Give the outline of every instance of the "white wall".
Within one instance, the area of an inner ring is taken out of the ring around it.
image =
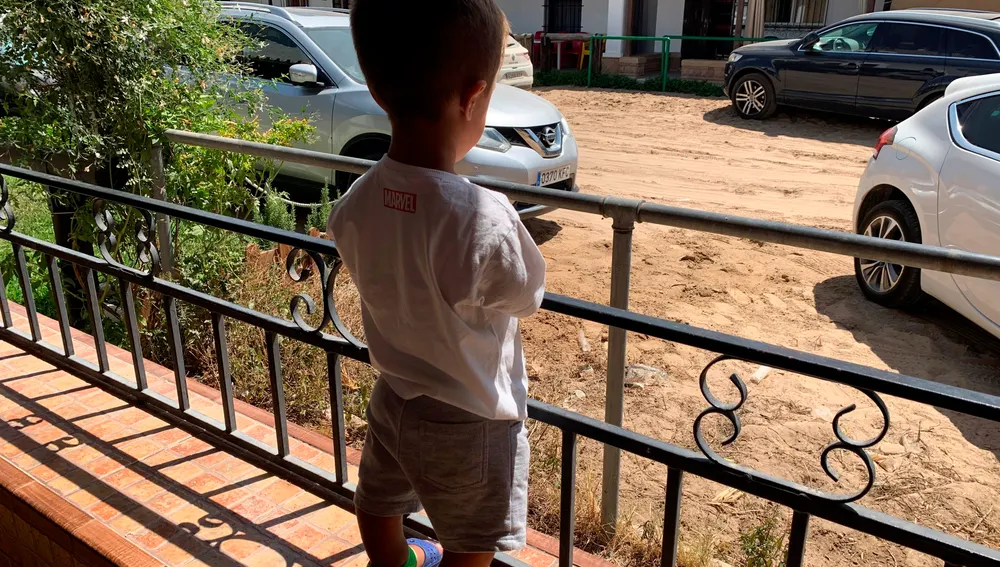
[[[659,0],[657,8],[656,30],[655,35],[659,36],[668,35],[682,35],[683,27],[685,0]],[[681,41],[677,40],[673,40],[670,44],[670,52],[680,52]],[[662,44],[656,45],[656,52],[660,52]]]
[[[544,18],[543,8],[541,0],[497,0],[498,6],[503,10],[507,17],[510,24],[512,33],[519,34],[530,34],[542,29]]]
[[[608,18],[609,0],[583,0],[582,23],[582,31],[587,33],[608,35]]]
[[[513,33],[522,34],[528,34],[541,30],[544,24],[544,17],[543,0],[496,0],[499,7],[505,12]],[[584,0],[582,12],[582,32],[607,34],[607,26],[608,0]],[[313,2],[317,0],[309,0]]]
[[[831,24],[838,22],[844,19],[864,13],[866,4],[864,0],[828,0],[826,23]]]

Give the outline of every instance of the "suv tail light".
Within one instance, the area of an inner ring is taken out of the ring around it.
[[[898,128],[894,126],[881,134],[877,142],[873,152],[873,158],[877,159],[883,147],[887,145],[892,145]]]

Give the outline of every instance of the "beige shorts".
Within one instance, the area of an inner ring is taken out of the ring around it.
[[[431,521],[444,549],[453,552],[488,552],[516,550],[525,546],[529,451],[526,429],[521,421],[489,420],[427,397],[404,401],[383,380],[377,380],[367,410],[368,430],[363,451],[355,503],[360,510],[375,516],[391,516],[415,513],[423,509]]]

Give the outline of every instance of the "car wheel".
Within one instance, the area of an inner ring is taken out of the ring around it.
[[[732,103],[739,116],[745,119],[766,119],[776,111],[777,106],[775,94],[772,83],[765,75],[758,73],[750,73],[740,78],[735,84],[732,91]]]
[[[885,307],[898,308],[914,305],[924,296],[920,286],[920,269],[882,261],[855,258],[855,272],[857,281],[862,291],[867,298]],[[889,200],[881,203],[872,208],[865,216],[859,228],[859,234],[879,238],[918,243],[922,242],[920,227],[916,213],[908,202],[903,200]]]
[[[388,143],[378,143],[362,149],[358,152],[352,152],[348,157],[352,157],[374,161],[380,161],[388,151]],[[337,171],[335,178],[336,189],[341,196],[346,193],[354,183],[360,176],[359,174]]]

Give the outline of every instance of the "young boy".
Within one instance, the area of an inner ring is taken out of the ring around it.
[[[380,373],[368,406],[368,426],[355,502],[362,538],[372,567],[486,567],[496,551],[516,550],[525,545],[529,447],[525,430],[527,383],[518,320],[537,311],[544,293],[545,263],[508,199],[455,175],[455,165],[481,138],[507,31],[506,18],[492,0],[354,0],[351,23],[358,59],[373,96],[390,118],[393,136],[388,155],[354,184],[332,211],[327,227],[361,296],[363,320],[373,365]],[[404,539],[401,517],[423,508],[433,523],[444,550],[425,541]]]

